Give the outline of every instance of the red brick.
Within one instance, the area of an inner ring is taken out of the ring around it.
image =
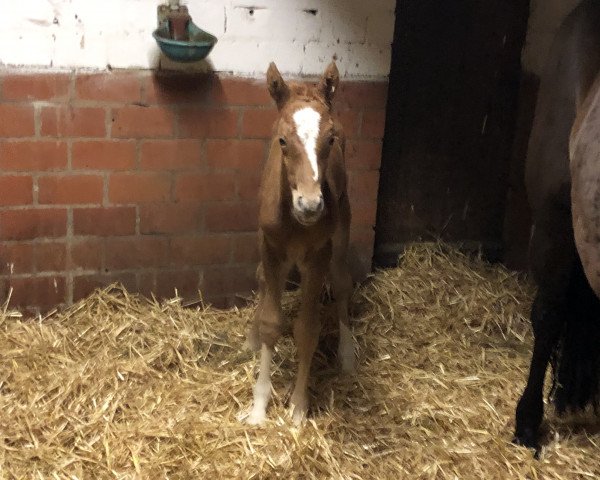
[[[260,187],[261,180],[261,176],[255,174],[253,175],[240,176],[238,179],[238,194],[240,199],[245,200],[249,200],[254,201],[258,200],[258,196]]]
[[[23,240],[44,237],[63,237],[66,233],[67,214],[66,209],[32,209],[30,210],[16,210],[0,211],[0,239],[9,240]]]
[[[243,113],[242,128],[242,136],[249,138],[269,138],[272,136],[273,126],[278,114],[277,110],[273,109],[248,109]]]
[[[107,239],[105,246],[105,268],[112,270],[119,270],[135,268],[159,267],[167,265],[168,253],[168,242],[166,238],[150,237],[141,237],[120,238],[113,238]]]
[[[131,106],[114,109],[112,119],[112,136],[119,138],[148,138],[172,136],[174,132],[175,117],[172,111],[165,108],[155,107]]]
[[[352,226],[374,226],[376,221],[377,203],[375,200],[370,202],[363,202],[359,201],[352,204]]]
[[[118,274],[99,275],[95,274],[89,275],[83,275],[74,277],[73,282],[73,300],[77,301],[87,297],[97,289],[106,287],[114,283],[120,283],[131,292],[137,290],[137,280],[135,274],[131,273],[116,273]]]
[[[0,206],[23,205],[31,204],[33,201],[33,181],[31,176],[24,176],[2,175],[0,178]]]
[[[100,169],[119,170],[125,170],[134,168],[136,159],[136,146],[134,141],[104,140],[99,140],[95,141],[78,141],[73,143],[72,148],[72,167],[75,169],[85,169],[96,170]]]
[[[65,243],[59,242],[61,243],[42,243],[36,244],[34,249],[35,255],[35,263],[37,272],[62,271],[66,270],[67,249]]]
[[[373,246],[375,237],[375,232],[374,228],[357,225],[358,226],[351,226],[350,231],[350,242],[370,248]]]
[[[155,284],[151,291],[157,298],[175,298],[176,294],[181,298],[194,298],[198,296],[199,284],[199,272],[194,270],[181,270],[177,271],[157,271],[155,277]]]
[[[229,174],[183,174],[178,176],[175,181],[175,197],[177,201],[188,201],[192,200],[201,201],[232,200],[235,196],[235,175]]]
[[[248,294],[257,287],[255,272],[256,266],[219,266],[205,269],[201,286],[202,293],[210,296],[214,295],[239,294]]]
[[[339,121],[341,122],[345,135],[349,138],[357,137],[360,123],[359,115],[359,111],[355,110],[343,110],[338,112],[337,112]]]
[[[196,108],[185,108],[180,111],[179,116],[179,133],[181,137],[204,138],[208,137],[215,138],[221,138],[234,137],[238,135],[238,125],[239,111],[236,109],[218,109]]]
[[[361,133],[361,137],[366,138],[382,139],[384,137],[386,110],[364,110],[363,115]]]
[[[85,100],[94,100],[108,102],[131,103],[141,101],[141,84],[140,79],[137,74],[119,72],[117,73],[106,73],[85,75],[81,75],[76,78],[75,85],[77,98]]]
[[[113,203],[161,202],[168,200],[170,196],[171,184],[171,178],[169,174],[161,174],[139,173],[135,174],[127,173],[111,175],[109,183],[109,200]]]
[[[137,275],[137,292],[149,298],[156,294],[156,271],[150,271],[146,270],[141,273]]]
[[[189,140],[169,140],[145,141],[141,147],[141,167],[145,169],[166,170],[176,170],[188,168],[198,168],[203,166],[203,161],[201,153],[202,142],[199,140],[191,139]]]
[[[153,204],[145,205],[140,207],[140,233],[144,234],[193,232],[198,231],[202,224],[202,206],[195,203],[176,203],[174,204]]]
[[[165,74],[156,74],[150,75],[144,78],[145,101],[151,104],[178,104],[205,103],[210,96],[210,93],[215,83],[215,76],[212,74],[199,73],[195,74],[185,73],[169,73]]]
[[[221,105],[264,106],[269,106],[274,103],[269,93],[265,82],[247,79],[235,78],[222,78],[213,86],[211,99],[213,103]]]
[[[11,307],[37,307],[46,310],[51,308],[59,304],[66,302],[66,282],[64,276],[56,276],[52,276],[21,278],[13,278],[9,282],[13,289],[11,300]]]
[[[346,144],[346,167],[350,170],[378,170],[380,167],[382,155],[382,141],[372,141],[363,140],[359,141],[351,141]]]
[[[136,211],[135,207],[102,207],[100,208],[77,208],[73,210],[73,231],[75,235],[117,236],[130,235],[135,234],[136,216]]]
[[[237,234],[233,236],[233,263],[251,263],[259,261],[258,235],[254,233],[250,234]]]
[[[106,134],[106,117],[104,108],[77,108],[66,106],[60,106],[58,107],[44,107],[41,112],[41,128],[40,132],[42,136],[65,137],[104,137]]]
[[[377,197],[379,180],[379,171],[365,171],[363,172],[354,172],[349,175],[349,196],[353,202],[367,202],[376,201]]]
[[[48,101],[63,100],[67,97],[69,88],[70,78],[68,74],[53,74],[46,73],[42,74],[9,74],[3,77],[2,82],[2,98],[6,100],[44,100]]]
[[[28,141],[24,142],[12,142],[0,143],[0,170],[26,171],[43,171],[59,169],[63,169],[67,167],[67,146],[65,142],[45,141],[39,141],[31,142]]]
[[[206,206],[205,213],[205,227],[207,231],[215,232],[236,231],[234,232],[251,231],[256,231],[258,227],[258,208],[257,204],[246,202],[240,202],[238,203],[219,203]]]
[[[34,270],[33,264],[34,254],[34,248],[32,244],[16,243],[0,243],[0,275],[6,275],[28,273],[32,273]]]
[[[341,82],[341,83],[335,98],[335,105],[339,108],[360,108],[364,107],[373,108],[385,109],[387,101],[388,82]]]
[[[207,265],[228,263],[231,256],[232,245],[230,235],[205,235],[203,236],[194,236],[176,237],[171,240],[170,259],[170,264],[183,266],[190,265]]]
[[[73,269],[92,270],[100,271],[103,264],[103,259],[104,245],[102,240],[88,238],[82,241],[73,243],[71,246],[71,264],[69,268]]]
[[[98,175],[71,175],[67,176],[50,176],[40,177],[38,181],[39,192],[38,196],[40,204],[98,204],[102,203],[103,193],[103,178]]]
[[[372,260],[374,240],[375,233],[372,227],[352,227],[350,233],[350,238],[349,261],[352,274],[354,281],[363,281],[372,268]]]
[[[215,139],[211,139],[206,141],[206,158],[208,166],[214,170],[226,170],[247,171],[260,172],[266,156],[266,143],[262,140],[245,140],[229,139],[225,140]]]
[[[25,137],[35,135],[34,116],[34,111],[32,106],[21,106],[4,104],[0,104],[0,137]]]

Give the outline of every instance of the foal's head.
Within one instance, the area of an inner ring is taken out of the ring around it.
[[[316,223],[324,213],[325,207],[323,188],[329,155],[337,139],[331,112],[331,103],[339,81],[339,73],[333,61],[327,68],[319,83],[315,87],[302,84],[286,84],[274,63],[270,64],[267,75],[268,87],[271,95],[276,102],[280,115],[275,127],[275,141],[279,144],[284,170],[291,191],[292,205],[292,213],[298,222],[306,226]]]

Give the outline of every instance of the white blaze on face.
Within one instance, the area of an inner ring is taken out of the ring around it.
[[[296,132],[304,147],[313,171],[313,179],[318,181],[318,173],[317,154],[316,150],[317,146],[317,140],[319,133],[321,116],[317,111],[309,107],[298,110],[292,115],[296,126]]]

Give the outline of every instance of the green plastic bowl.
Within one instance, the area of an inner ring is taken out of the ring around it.
[[[153,31],[153,36],[162,52],[170,59],[177,62],[193,62],[201,60],[207,57],[217,42],[217,38],[211,34],[202,30],[191,21],[188,24],[189,41],[171,40],[167,24]]]

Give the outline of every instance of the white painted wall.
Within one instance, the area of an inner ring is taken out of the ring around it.
[[[557,30],[564,19],[582,0],[531,0],[530,7],[530,15],[525,47],[523,51],[522,60],[524,69],[532,73],[539,75],[547,58],[547,54]]]
[[[219,41],[208,58],[214,70],[252,77],[262,77],[270,60],[276,61],[281,71],[293,75],[319,75],[335,54],[340,72],[347,77],[383,78],[389,74],[396,0],[185,0],[183,4],[188,5],[193,22],[218,37]],[[0,64],[61,69],[79,68],[106,69],[108,64],[113,68],[156,68],[159,64],[159,50],[151,34],[156,27],[156,7],[165,0],[1,0],[0,19]],[[172,68],[177,66],[161,58],[161,67]],[[307,14],[306,9],[318,9],[317,15]]]

